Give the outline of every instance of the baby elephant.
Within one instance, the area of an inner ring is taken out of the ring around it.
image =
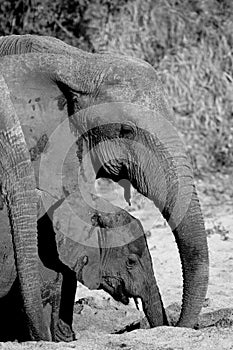
[[[93,195],[88,203],[76,194],[69,195],[59,207],[53,206],[38,222],[38,245],[40,258],[43,263],[40,264],[42,298],[47,316],[47,320],[54,341],[70,341],[75,339],[72,329],[73,309],[77,279],[90,289],[103,289],[116,300],[128,305],[129,298],[134,298],[136,306],[140,297],[144,312],[151,327],[168,324],[164,309],[153,271],[152,263],[145,235],[140,221],[125,211]],[[10,328],[2,317],[0,341],[14,339],[24,340],[28,339],[26,321],[20,306],[21,302],[14,262],[13,250],[8,225],[6,211],[0,211],[1,227],[0,244],[0,303],[1,313],[7,307],[6,314],[9,314],[9,308],[13,309],[15,326],[11,319]]]

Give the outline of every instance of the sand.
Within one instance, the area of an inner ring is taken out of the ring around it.
[[[199,319],[200,329],[196,330],[174,327],[160,327],[152,329],[138,329],[120,334],[113,334],[130,328],[145,327],[144,314],[136,309],[133,303],[125,306],[115,301],[107,294],[101,291],[90,291],[78,283],[74,319],[74,328],[77,340],[70,343],[28,342],[20,344],[16,342],[0,343],[0,349],[72,349],[124,349],[128,350],[133,349],[174,350],[189,349],[193,350],[198,349],[233,349],[233,204],[233,188],[230,176],[214,175],[197,180],[197,185],[207,230],[210,259],[210,278],[207,296]],[[155,273],[166,309],[172,323],[178,318],[182,294],[182,278],[180,261],[173,235],[158,211],[154,208],[153,204],[137,194],[133,193],[131,208],[123,199],[123,191],[116,185],[106,185],[100,184],[98,188],[99,194],[113,203],[129,210],[132,214],[140,219],[146,231],[150,250],[153,261]]]

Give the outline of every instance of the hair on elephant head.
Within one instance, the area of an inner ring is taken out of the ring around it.
[[[70,193],[77,187],[78,165],[77,158],[82,161],[89,154],[98,177],[108,177],[115,181],[128,180],[141,193],[153,201],[169,224],[174,234],[179,250],[183,272],[183,301],[178,326],[194,327],[206,295],[208,280],[208,257],[207,242],[202,215],[193,179],[192,169],[183,144],[179,138],[171,112],[167,104],[165,95],[154,69],[147,63],[141,60],[120,55],[104,54],[90,54],[68,45],[54,38],[25,35],[26,36],[12,36],[0,38],[0,70],[11,97],[11,103],[17,112],[17,117],[21,124],[34,168],[37,186],[45,194],[49,193],[51,197],[59,199],[64,197],[64,189]],[[23,289],[24,295],[32,293],[30,289]],[[40,324],[39,319],[33,319],[32,324]],[[16,243],[16,255],[21,253]],[[26,275],[21,275],[22,286]]]

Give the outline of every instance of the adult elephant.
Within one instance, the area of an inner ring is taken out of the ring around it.
[[[115,181],[128,180],[141,193],[153,201],[169,224],[175,237],[180,254],[184,279],[182,311],[177,326],[193,327],[200,311],[206,294],[208,282],[208,253],[206,236],[200,207],[194,184],[192,170],[183,145],[178,136],[174,122],[155,71],[150,65],[143,61],[124,56],[107,54],[90,54],[70,46],[55,38],[26,35],[21,36],[0,37],[0,72],[6,85],[3,91],[9,91],[9,105],[3,108],[9,115],[4,119],[9,120],[12,115],[9,111],[9,106],[15,109],[21,124],[34,168],[37,187],[41,190],[43,201],[48,209],[50,204],[46,202],[46,193],[55,201],[64,197],[65,193],[73,192],[77,186],[78,167],[77,156],[81,160],[90,155],[98,177],[108,177]],[[16,242],[15,246],[18,268],[30,268],[35,282],[22,289],[32,323],[39,324],[37,310],[41,301],[35,303],[29,302],[38,289],[36,281],[36,267],[30,264],[30,257],[26,263],[22,257],[22,251]],[[26,213],[26,209],[13,215],[13,219]],[[31,226],[30,237],[35,237],[35,226]],[[25,274],[21,275],[21,285],[25,284]],[[37,325],[39,337],[43,338],[43,333]],[[24,172],[16,172],[21,178],[25,176]],[[127,181],[122,181],[123,186],[128,190]],[[36,256],[35,238],[32,245]],[[55,144],[63,148],[58,153]],[[33,225],[35,220],[35,209],[32,209],[33,215]],[[8,191],[12,192],[12,185],[8,184]],[[70,124],[63,128],[66,119]],[[14,206],[9,202],[9,212]],[[34,187],[33,180],[29,180],[32,188]],[[28,250],[27,244],[23,238],[24,245]],[[13,150],[18,148],[11,144]]]

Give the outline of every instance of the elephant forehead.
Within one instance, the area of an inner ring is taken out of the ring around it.
[[[100,218],[100,222],[103,226],[113,230],[109,230],[108,235],[109,237],[114,236],[110,239],[114,239],[115,233],[119,233],[119,237],[123,235],[131,237],[133,242],[139,238],[144,236],[144,231],[140,221],[131,215],[126,211],[122,209],[116,207],[118,210],[114,213],[105,213],[101,214]]]
[[[145,62],[137,59],[126,57],[117,62],[112,62],[103,82],[98,90],[98,103],[109,102],[113,102],[134,103],[159,113],[166,119],[173,123],[174,121],[169,107],[164,96],[164,92],[156,72],[155,69]]]
[[[111,65],[108,69],[107,73],[104,78],[103,83],[100,88],[99,97],[100,95],[104,101],[112,99],[115,101],[134,101],[138,97],[136,92],[140,91],[142,96],[146,86],[153,86],[155,72],[150,65],[145,62],[138,59],[127,57],[121,57],[120,60],[118,56]]]
[[[80,111],[72,116],[72,121],[81,135],[91,129],[96,127],[100,128],[112,124],[115,129],[118,123],[121,124],[128,124],[132,126],[147,130],[150,132],[156,131],[161,133],[164,130],[170,133],[174,132],[174,126],[165,118],[158,111],[150,109],[138,103],[120,102],[112,102],[108,103],[104,103],[93,105],[85,109]]]
[[[123,105],[121,103],[117,103],[113,102],[109,103],[103,102],[105,103],[95,104],[80,111],[75,115],[71,118],[76,121],[77,127],[86,132],[89,125],[91,128],[100,126],[106,124],[121,122],[125,121],[126,116],[124,113]]]
[[[130,253],[133,253],[139,255],[141,257],[147,248],[145,235],[144,234],[142,235],[133,241],[129,243],[128,248]]]
[[[137,115],[151,112],[150,110],[142,105],[135,103],[131,103],[127,101],[123,102],[121,101],[117,102],[116,101],[112,102],[106,102],[98,104],[93,105],[84,109],[80,111],[76,114],[77,122],[78,125],[78,121],[81,122],[81,125],[86,123],[86,118],[92,127],[103,125],[104,123],[108,124],[109,123],[118,123],[116,122],[123,123],[129,121],[136,122],[138,118]]]

